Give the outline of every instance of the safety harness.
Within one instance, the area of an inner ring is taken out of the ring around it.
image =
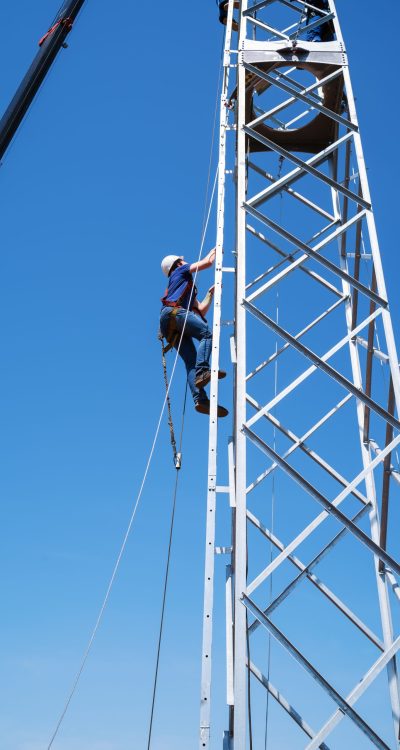
[[[196,299],[197,293],[197,287],[193,285],[193,281],[191,278],[186,285],[182,293],[177,300],[173,301],[168,299],[168,286],[161,301],[163,305],[172,308],[169,318],[168,328],[165,337],[167,345],[163,346],[163,354],[167,353],[170,349],[174,347],[179,337],[179,332],[176,327],[176,316],[178,312],[182,307],[182,303],[189,292],[193,300]],[[204,317],[198,308],[193,306],[191,311],[200,316],[205,321]],[[164,337],[160,331],[159,337],[162,341]]]

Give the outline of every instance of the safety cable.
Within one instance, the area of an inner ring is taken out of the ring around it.
[[[196,268],[193,281],[189,304],[185,317],[181,334],[179,340],[168,386],[162,405],[149,455],[137,497],[135,501],[130,519],[111,576],[108,586],[93,629],[63,709],[47,746],[47,750],[51,750],[70,705],[85,667],[110,596],[111,592],[128,540],[139,505],[152,461],[162,422],[173,380],[184,334],[191,301],[198,272]],[[212,208],[218,176],[218,167],[217,167],[211,195],[208,206],[204,214],[203,225],[197,263],[201,260],[206,235]],[[214,118],[211,150],[207,184],[206,197],[209,190],[212,156],[215,133],[216,118]],[[217,99],[221,76],[222,55],[221,54],[220,68],[218,80]],[[205,208],[207,205],[207,200],[205,200]]]
[[[296,45],[299,35],[302,30],[302,24],[305,19],[306,19],[307,15],[307,10],[308,10],[306,6],[303,6],[301,15],[300,16],[295,34],[292,40],[292,44]]]
[[[154,711],[158,679],[159,666],[164,620],[167,591],[168,587],[169,573],[171,554],[173,535],[177,495],[180,471],[180,463],[176,468],[175,488],[174,489],[172,507],[169,538],[165,577],[162,602],[159,631],[155,671],[153,686],[151,710],[148,734],[147,750],[150,750],[154,715]],[[182,454],[183,433],[187,398],[187,380],[186,385],[182,415],[180,436],[179,445],[179,454]]]

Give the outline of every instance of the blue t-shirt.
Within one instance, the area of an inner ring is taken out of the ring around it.
[[[190,265],[185,263],[174,270],[170,276],[166,295],[163,299],[164,301],[175,302],[180,298],[188,284],[188,283],[192,281],[192,275],[190,271]],[[195,291],[192,295],[192,286],[190,286],[181,301],[180,306],[187,309],[190,299],[190,309],[192,309],[195,298]]]

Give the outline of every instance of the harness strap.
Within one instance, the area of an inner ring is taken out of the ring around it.
[[[188,292],[192,290],[193,285],[193,281],[191,278],[186,285],[181,295],[176,301],[172,301],[167,299],[168,291],[168,286],[164,296],[161,300],[163,306],[173,307],[174,308],[181,307],[184,299]],[[194,293],[196,294],[196,288]]]

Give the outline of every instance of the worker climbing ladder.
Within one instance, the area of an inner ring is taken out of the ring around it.
[[[216,276],[210,419],[200,733],[200,748],[219,747],[223,739],[212,737],[211,702],[215,541],[228,556],[226,587],[226,668],[228,716],[223,749],[270,748],[398,748],[400,706],[397,662],[400,555],[393,524],[397,507],[388,501],[400,482],[398,466],[400,383],[398,361],[345,45],[333,0],[313,4],[299,0],[265,0],[255,3],[228,2],[221,101]],[[234,378],[233,436],[227,448],[218,439],[217,415],[222,289],[223,261],[224,223],[236,214],[235,322],[231,349]],[[227,157],[227,138],[236,138],[236,212],[225,203],[225,179],[232,166]],[[214,540],[219,503],[229,503],[233,522],[224,540]],[[228,455],[229,485],[220,485],[224,455]],[[239,21],[239,34],[232,29],[233,20]],[[237,62],[237,81],[230,81]]]

